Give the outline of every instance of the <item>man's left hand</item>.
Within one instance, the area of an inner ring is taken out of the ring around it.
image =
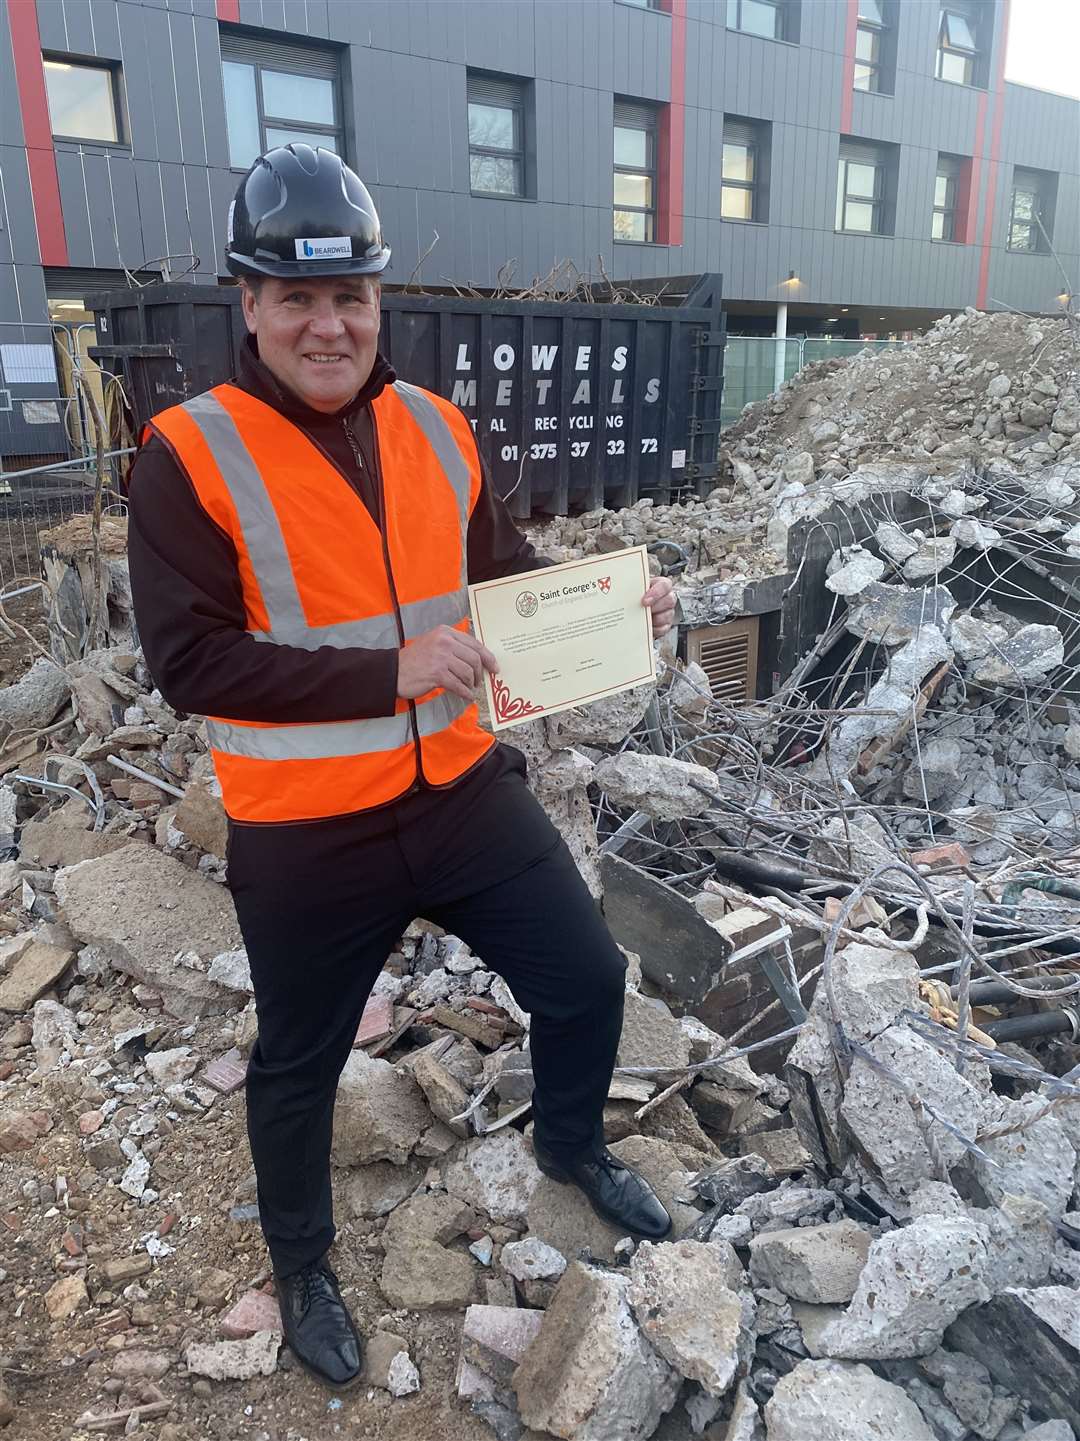
[[[660,638],[670,630],[674,622],[676,606],[673,581],[665,576],[654,580],[645,594],[641,603],[651,610],[652,630],[654,638]]]

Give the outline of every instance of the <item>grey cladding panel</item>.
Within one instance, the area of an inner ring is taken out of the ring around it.
[[[22,145],[24,138],[8,19],[0,4],[0,142],[4,145]]]
[[[84,185],[82,159],[76,147],[62,144],[56,147],[55,156],[69,261],[72,266],[90,266],[95,265],[93,243],[90,231],[90,218],[86,190]]]
[[[26,152],[22,147],[0,145],[0,176],[6,220],[0,244],[4,246],[6,257],[16,263],[32,264],[38,262],[39,254]],[[0,319],[8,318],[5,313],[0,312]]]
[[[72,54],[85,55],[99,55],[95,41],[95,29],[91,15],[90,0],[52,0],[62,8],[66,33],[66,47]],[[39,3],[38,10],[39,14],[42,7]]]
[[[66,53],[70,50],[65,23],[65,13],[62,3],[39,5],[37,14],[39,38],[43,50]],[[10,5],[13,0],[7,0]],[[14,0],[15,4],[21,0]]]

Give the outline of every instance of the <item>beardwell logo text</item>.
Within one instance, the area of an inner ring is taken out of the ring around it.
[[[311,238],[295,240],[296,259],[304,260],[352,257],[352,245],[349,237],[330,237],[328,238]]]

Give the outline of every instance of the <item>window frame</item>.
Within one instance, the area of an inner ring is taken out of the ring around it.
[[[232,32],[221,31],[220,63],[247,66],[254,70],[256,118],[259,133],[260,155],[270,149],[267,128],[300,132],[332,140],[337,154],[347,162],[343,91],[339,48],[333,47],[310,47],[323,63],[306,68],[300,54],[303,48],[289,44],[282,45],[280,59],[272,58],[276,42],[258,39],[257,48],[267,54],[245,54],[241,45],[234,54],[225,37]],[[263,74],[268,71],[275,74],[325,81],[330,84],[334,118],[334,124],[276,115],[266,111],[263,89]],[[248,167],[233,163],[229,133],[229,106],[225,96],[225,134],[230,170],[236,173],[245,173]],[[327,72],[326,59],[332,58],[332,74]],[[310,142],[286,141],[278,144]],[[236,37],[241,41],[248,37]],[[222,80],[224,92],[224,68]]]
[[[659,215],[658,202],[659,167],[658,144],[659,118],[654,107],[641,102],[621,102],[616,98],[613,115],[612,144],[613,205],[613,242],[629,244],[656,244]],[[645,167],[620,164],[614,160],[615,131],[619,129],[642,131],[646,137],[646,163]],[[617,203],[614,192],[614,177],[623,174],[647,178],[652,202],[651,206],[637,206]],[[621,212],[646,217],[644,238],[623,237],[614,232],[614,215]],[[634,107],[640,111],[650,111],[650,123],[628,123],[625,113],[621,123],[619,117],[620,104]]]
[[[466,79],[466,131],[468,142],[470,194],[482,198],[521,200],[528,198],[526,127],[527,121],[527,101],[523,82],[511,77],[486,77],[482,74],[469,72]],[[470,132],[469,107],[474,104],[510,110],[515,141],[514,148],[478,145],[473,143]],[[478,189],[472,183],[472,159],[474,155],[484,158],[509,159],[514,161],[519,179],[519,188],[513,191]],[[514,95],[509,103],[475,97],[470,92],[473,79],[480,81],[486,78],[499,80]]]
[[[884,156],[846,154],[842,151],[839,157],[838,190],[837,203],[838,216],[837,233],[865,236],[887,234],[882,225],[886,202],[887,164]],[[871,195],[853,194],[848,189],[847,168],[852,165],[874,169],[874,178]],[[870,230],[848,226],[846,222],[848,203],[871,206],[871,226]]]
[[[122,83],[122,66],[120,62],[94,57],[87,57],[44,49],[41,53],[43,82],[46,90],[46,107],[49,114],[51,137],[57,141],[125,149],[130,150],[130,141]],[[48,103],[48,83],[45,74],[45,65],[49,62],[65,65],[71,69],[103,71],[108,75],[110,82],[109,89],[116,139],[95,138],[59,132],[52,129],[52,118]]]
[[[745,224],[767,224],[767,176],[770,148],[765,127],[762,123],[725,115],[722,133],[721,150],[721,175],[720,218],[724,223]],[[749,153],[752,179],[748,181],[728,177],[724,175],[725,153],[728,146],[743,148]],[[750,194],[750,214],[746,216],[733,216],[724,214],[724,194],[729,190]]]
[[[881,94],[886,93],[883,86],[885,67],[885,50],[887,33],[889,25],[885,0],[877,0],[877,7],[881,20],[862,15],[860,4],[857,16],[853,77],[853,89],[865,93]],[[869,61],[858,55],[859,34],[867,34],[872,36],[874,55]],[[869,84],[859,85],[859,68],[869,71]]]
[[[958,209],[959,190],[963,161],[939,152],[935,173],[931,213],[931,240],[935,243],[957,243],[956,221]],[[937,198],[937,184],[940,179],[946,180],[946,199],[944,204],[939,204]],[[940,236],[934,234],[934,222],[938,215],[942,215],[942,228],[944,233]]]
[[[939,6],[939,22],[935,66],[935,78],[948,83],[980,88],[978,79],[983,50],[980,20],[961,5],[945,3]],[[974,41],[974,47],[960,46],[948,38],[947,20],[951,14],[966,22]],[[965,79],[955,80],[943,73],[944,59],[946,55],[962,57],[965,65]]]
[[[787,0],[751,0],[751,3],[762,5],[773,10],[775,18],[775,32],[771,35],[762,35],[758,31],[746,28],[741,24],[742,8],[746,0],[726,0],[725,28],[742,34],[746,34],[758,38],[789,43],[788,8]],[[737,22],[732,24],[732,14]]]
[[[1047,243],[1043,234],[1045,200],[1039,176],[1020,167],[1014,167],[1013,179],[1011,188],[1006,247],[1009,252],[1020,254],[1034,254],[1047,253]],[[1022,195],[1031,196],[1031,217],[1018,220],[1016,213],[1017,198]],[[1018,224],[1029,230],[1029,244],[1017,244],[1013,238]],[[1026,183],[1018,183],[1018,176],[1022,177]]]

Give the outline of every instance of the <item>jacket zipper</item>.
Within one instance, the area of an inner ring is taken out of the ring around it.
[[[342,425],[344,433],[358,467],[362,472],[365,468],[364,459],[356,436],[348,420],[343,418]]]

